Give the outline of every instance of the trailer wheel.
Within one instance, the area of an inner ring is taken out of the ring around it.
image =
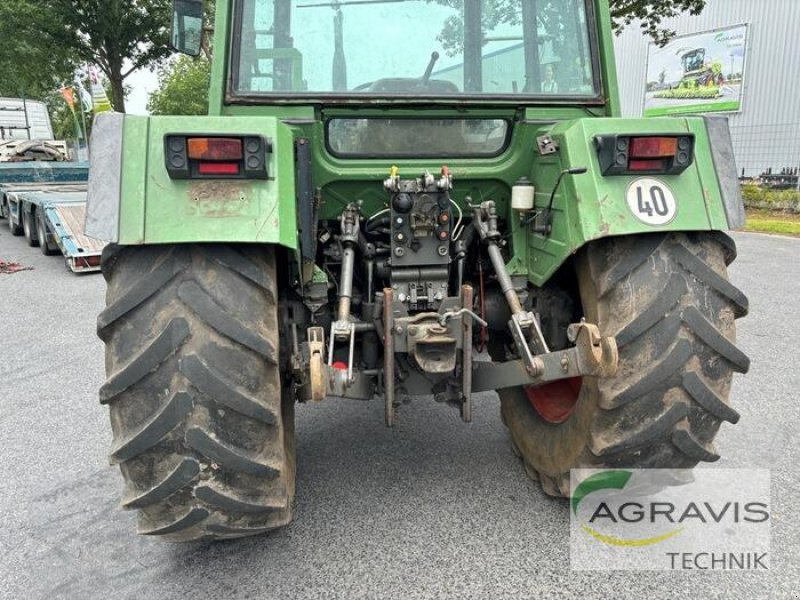
[[[291,520],[295,477],[293,401],[282,389],[279,369],[276,267],[274,248],[262,246],[237,247],[210,245],[185,246],[107,247],[103,255],[103,272],[108,284],[107,307],[98,318],[98,335],[106,344],[107,381],[100,390],[101,403],[109,405],[113,437],[111,462],[119,465],[126,484],[123,507],[138,510],[138,533],[172,541],[243,537],[286,525]]]
[[[23,230],[22,225],[15,220],[13,214],[12,214],[10,205],[6,204],[8,223],[10,231],[13,236],[19,236],[23,235]],[[20,213],[22,212],[20,207]]]
[[[39,246],[43,254],[47,256],[53,255],[58,253],[59,249],[48,241],[47,234],[47,228],[44,219],[44,214],[42,210],[36,212],[36,227],[37,237],[39,241]]]
[[[22,210],[22,219],[24,236],[29,246],[34,247],[39,246],[39,240],[37,236],[35,227],[32,221],[33,217],[29,211]]]
[[[716,461],[719,457],[712,442],[722,422],[737,423],[739,415],[728,403],[733,372],[747,372],[750,360],[735,346],[735,320],[748,312],[748,299],[728,281],[726,268],[736,257],[735,243],[727,235],[716,233],[657,234],[606,239],[591,243],[577,258],[576,269],[584,315],[588,321],[597,323],[604,335],[616,335],[620,359],[618,375],[607,379],[585,378],[576,395],[574,409],[563,422],[543,417],[520,387],[499,392],[503,419],[510,431],[513,449],[522,458],[528,475],[540,481],[545,492],[551,495],[569,495],[569,469],[582,467],[691,468],[701,461]]]

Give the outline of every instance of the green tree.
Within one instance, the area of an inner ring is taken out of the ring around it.
[[[41,43],[37,36],[22,35],[16,27],[17,21],[22,20],[35,23],[38,13],[32,3],[0,1],[0,96],[19,97],[23,95],[35,99],[42,99],[64,81],[70,81],[78,60],[74,53],[67,49],[60,49],[56,52],[52,47]]]
[[[150,95],[147,107],[150,112],[155,115],[208,115],[208,96],[211,73],[211,63],[204,57],[193,58],[188,56],[182,56],[159,68],[159,88]]]
[[[609,0],[613,29],[619,33],[638,19],[641,29],[659,45],[665,45],[676,33],[662,26],[664,20],[686,12],[693,15],[699,15],[708,0]],[[482,27],[484,31],[490,31],[502,24],[518,25],[521,21],[520,0],[482,0]],[[439,38],[448,54],[459,54],[463,49],[464,23],[460,14],[448,18]],[[540,22],[548,29],[548,13],[557,12],[567,0],[539,0],[537,6]],[[428,0],[441,5],[463,10],[463,0]]]
[[[108,79],[112,94],[111,98],[114,110],[125,112],[125,79],[138,69],[150,67],[171,54],[169,46],[169,27],[171,20],[171,0],[14,0],[13,7],[7,6],[0,16],[4,16],[15,40],[24,40],[44,56],[46,63],[57,60],[57,56],[62,53],[79,61],[96,65]]]
[[[663,46],[675,35],[675,31],[662,27],[663,21],[685,12],[694,15],[699,15],[705,7],[707,0],[610,0],[610,5],[613,24],[615,31],[619,33],[636,20],[640,21],[640,28],[658,44]]]

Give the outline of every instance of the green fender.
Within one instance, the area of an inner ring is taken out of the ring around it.
[[[690,118],[630,119],[588,118],[557,123],[546,130],[558,147],[558,152],[543,156],[537,152],[532,179],[536,185],[535,208],[539,212],[547,208],[557,176],[563,169],[587,167],[587,174],[565,176],[554,199],[551,234],[534,233],[534,227],[521,225],[519,217],[511,216],[515,255],[508,266],[513,275],[525,276],[536,285],[543,285],[570,256],[591,241],[606,237],[670,231],[703,231],[736,229],[744,226],[744,210],[737,179],[732,146],[726,118]],[[692,133],[695,137],[694,160],[688,169],[676,175],[602,176],[596,143],[597,136],[613,134],[678,134]],[[675,198],[677,209],[669,223],[654,225],[641,221],[629,206],[625,195],[636,181],[645,177],[654,179],[667,188]]]
[[[296,249],[298,245],[295,192],[294,145],[291,131],[274,117],[151,117],[105,114],[98,117],[92,139],[93,150],[87,213],[87,235],[123,245],[204,242],[242,242],[273,243]],[[171,180],[165,165],[165,136],[175,134],[222,135],[261,135],[268,139],[273,149],[268,155],[268,179]]]

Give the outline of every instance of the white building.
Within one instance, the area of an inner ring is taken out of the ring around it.
[[[767,170],[778,173],[785,169],[800,168],[800,0],[708,0],[705,10],[698,16],[683,15],[663,22],[664,26],[683,36],[747,24],[747,36],[743,58],[744,76],[741,86],[741,106],[738,112],[728,113],[740,175],[756,176]],[[648,78],[648,49],[651,40],[642,34],[637,23],[633,23],[615,41],[623,116],[638,117],[643,115],[648,81],[651,90],[659,88],[658,79],[669,81],[670,75],[659,72],[654,83],[652,66]],[[722,61],[722,71],[724,78],[741,71],[735,57]],[[679,51],[690,51],[696,38],[688,37]]]

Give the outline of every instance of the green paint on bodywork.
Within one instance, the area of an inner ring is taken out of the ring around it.
[[[217,2],[210,118],[126,117],[124,137],[120,243],[237,242],[276,243],[298,251],[295,183],[294,140],[302,137],[310,141],[312,183],[321,202],[317,216],[321,221],[335,221],[347,204],[360,200],[365,217],[388,206],[389,197],[382,185],[393,165],[399,166],[402,177],[417,177],[427,170],[436,174],[445,163],[455,179],[452,196],[468,218],[467,202],[495,201],[509,237],[509,272],[524,277],[541,286],[587,242],[604,237],[673,230],[722,230],[728,226],[703,118],[621,119],[610,14],[607,0],[595,2],[602,98],[583,105],[562,99],[498,100],[487,96],[420,104],[406,98],[340,100],[263,98],[238,103],[229,95],[233,2]],[[497,157],[475,159],[337,158],[326,149],[325,126],[331,118],[366,119],[372,117],[388,119],[409,118],[505,119],[512,132],[507,148]],[[603,134],[670,134],[692,132],[696,139],[694,164],[681,174],[659,177],[678,200],[678,212],[671,224],[654,228],[638,220],[628,208],[624,194],[635,177],[622,176],[602,177],[593,138]],[[273,139],[269,181],[172,181],[164,166],[163,136],[168,133],[260,134]],[[561,169],[587,166],[588,174],[565,177],[554,201],[553,230],[549,236],[534,233],[510,207],[511,188],[523,176],[536,186],[535,203],[538,211],[546,206]],[[542,157],[536,139],[546,133],[559,144],[559,152]],[[318,269],[306,274],[315,281],[328,278]]]
[[[527,239],[528,276],[533,283],[540,285],[547,281],[566,259],[590,241],[605,237],[665,231],[727,230],[727,220],[711,155],[704,121],[700,118],[672,119],[585,119],[561,123],[551,128],[550,133],[561,149],[555,156],[539,158],[532,179],[537,186],[535,205],[538,210],[544,209],[548,204],[555,180],[562,169],[584,167],[589,169],[587,174],[565,177],[553,203],[553,230],[550,236],[528,232]],[[671,190],[677,201],[677,214],[671,222],[662,226],[652,226],[639,221],[629,208],[626,201],[626,190],[639,176],[602,176],[594,139],[604,134],[677,134],[692,132],[696,135],[695,160],[689,168],[679,175],[649,176],[660,181]]]
[[[294,177],[293,140],[290,130],[276,119],[269,117],[232,118],[228,117],[127,117],[124,121],[122,207],[120,218],[120,244],[139,244],[199,242],[245,242],[274,243],[293,248],[297,246]],[[175,180],[170,178],[165,167],[164,138],[169,134],[258,134],[270,139],[273,148],[268,161],[269,179]]]

